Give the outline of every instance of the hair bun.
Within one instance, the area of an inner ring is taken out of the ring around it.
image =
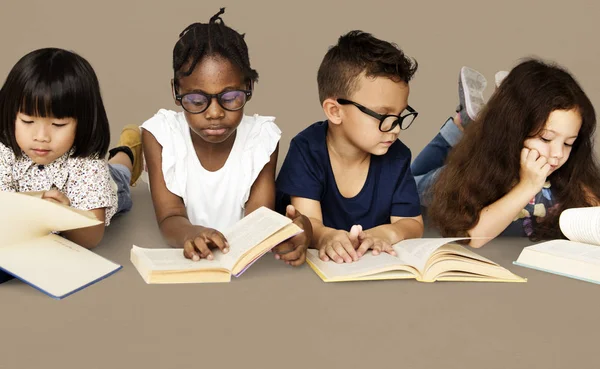
[[[219,12],[214,15],[210,18],[209,23],[217,23],[217,21],[220,21],[221,24],[224,24],[223,20],[220,16],[220,15],[224,14],[225,10],[224,6],[223,8],[220,8]]]

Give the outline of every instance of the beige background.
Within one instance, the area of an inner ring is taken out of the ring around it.
[[[162,247],[146,186],[134,189],[135,209],[112,225],[97,252],[123,265],[123,271],[62,301],[54,301],[17,280],[0,286],[0,368],[180,368],[184,367],[339,368],[344,367],[409,368],[595,368],[598,327],[599,286],[511,266],[527,240],[496,240],[480,252],[530,280],[527,284],[420,284],[413,281],[335,284],[323,284],[307,267],[291,269],[267,257],[230,285],[146,286],[128,260],[131,245]],[[593,1],[368,1],[354,2],[306,1],[302,2],[228,0],[224,22],[245,33],[252,64],[261,73],[254,99],[245,112],[276,116],[283,133],[279,165],[283,160],[290,139],[306,125],[324,118],[317,99],[316,70],[328,46],[350,29],[361,29],[395,42],[421,64],[411,87],[410,104],[421,113],[417,121],[400,138],[417,154],[457,105],[457,73],[462,64],[478,69],[488,78],[490,96],[495,71],[512,67],[520,57],[535,55],[558,61],[574,73],[594,103],[600,101],[598,4]],[[36,48],[52,46],[75,50],[88,59],[98,73],[116,144],[119,128],[128,123],[141,123],[161,108],[174,108],[170,95],[171,53],[179,32],[192,22],[208,20],[222,4],[202,0],[156,1],[78,1],[0,0],[0,81],[21,56]]]
[[[232,0],[220,2],[196,0],[160,1],[124,0],[86,1],[0,0],[0,19],[1,50],[0,75],[1,81],[19,58],[35,48],[53,46],[75,50],[88,59],[98,74],[107,110],[113,129],[113,144],[117,141],[120,128],[129,123],[141,123],[161,108],[175,108],[170,93],[172,50],[180,32],[192,22],[206,22],[222,5],[226,6],[225,23],[246,35],[252,65],[260,75],[253,101],[247,105],[245,112],[276,116],[283,133],[279,164],[283,161],[290,139],[304,127],[324,117],[318,101],[316,79],[317,68],[328,47],[336,42],[340,35],[352,29],[360,29],[396,43],[410,56],[416,58],[420,66],[411,87],[410,104],[420,112],[418,120],[400,136],[416,156],[458,104],[457,81],[460,66],[468,65],[482,72],[489,81],[486,97],[493,91],[494,74],[497,70],[509,69],[521,58],[534,55],[555,60],[570,69],[594,102],[600,101],[600,75],[598,71],[600,52],[598,16],[600,5],[590,0],[558,1],[511,0],[499,2],[482,0],[424,1],[400,1],[378,0],[349,2],[320,0],[292,1],[254,1]]]

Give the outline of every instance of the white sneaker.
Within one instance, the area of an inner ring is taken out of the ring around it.
[[[462,66],[459,76],[459,95],[460,105],[458,111],[460,114],[463,126],[465,126],[477,117],[479,112],[485,103],[483,93],[487,85],[487,81],[483,75],[477,71],[468,67]]]
[[[498,71],[495,75],[495,83],[496,87],[499,87],[501,83],[504,79],[509,73],[508,71]]]

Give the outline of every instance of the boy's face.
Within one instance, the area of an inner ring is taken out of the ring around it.
[[[386,77],[367,77],[363,74],[359,77],[357,90],[348,99],[380,114],[403,115],[408,104],[409,86],[402,81],[396,82]],[[400,129],[400,125],[387,132],[383,132],[379,129],[380,121],[373,117],[363,112],[353,105],[341,105],[342,122],[341,126],[348,140],[358,148],[374,155],[382,155],[386,153],[391,145],[397,140]]]

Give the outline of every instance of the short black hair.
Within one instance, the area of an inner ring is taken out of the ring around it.
[[[317,78],[319,97],[321,103],[328,98],[349,98],[356,88],[357,79],[364,71],[367,77],[386,77],[396,81],[402,81],[408,84],[416,72],[418,65],[416,60],[408,58],[400,48],[395,44],[375,38],[372,34],[357,30],[353,30],[339,37],[337,44],[329,49],[323,59],[319,68]]]
[[[100,91],[98,79],[92,67],[84,58],[73,52],[56,48],[43,48],[28,53],[17,62],[9,73],[0,91],[0,142],[11,148],[17,157],[21,157],[21,150],[17,143],[15,135],[15,120],[19,112],[32,116],[63,118],[76,118],[77,124],[74,145],[73,157],[105,157],[110,143],[110,128]]]
[[[184,76],[189,76],[193,71],[199,61],[204,57],[219,56],[229,60],[234,65],[238,67],[242,73],[244,79],[244,83],[251,85],[258,80],[258,75],[257,71],[251,68],[247,44],[244,39],[245,34],[241,34],[229,27],[225,25],[220,15],[224,13],[225,8],[221,8],[219,12],[210,18],[209,23],[194,23],[185,28],[180,34],[179,39],[175,45],[173,51],[173,68],[176,82],[177,77]],[[182,70],[182,68],[189,63],[187,70]]]

